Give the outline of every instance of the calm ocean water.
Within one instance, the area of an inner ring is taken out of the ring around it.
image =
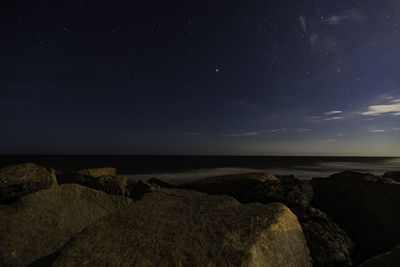
[[[105,155],[0,155],[0,167],[27,162],[31,162],[52,167],[61,171],[68,171],[78,169],[112,166],[117,168],[118,174],[144,180],[155,177],[168,179],[180,183],[201,178],[226,174],[234,174],[250,172],[268,172],[279,175],[292,174],[301,179],[310,179],[314,177],[325,177],[336,172],[348,170],[373,173],[380,176],[387,171],[400,170],[400,158],[388,157],[297,157],[255,156],[127,156]]]

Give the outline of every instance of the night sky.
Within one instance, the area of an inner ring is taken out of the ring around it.
[[[287,0],[263,1],[153,1],[149,0],[121,1],[7,1],[2,4],[0,20],[1,39],[0,46],[0,154],[164,154],[257,155],[327,155],[400,156],[400,0],[362,0],[303,1]]]

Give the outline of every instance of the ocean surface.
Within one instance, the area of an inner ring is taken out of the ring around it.
[[[108,167],[116,167],[119,175],[124,175],[136,179],[146,180],[153,177],[164,178],[178,183],[182,183],[201,178],[229,174],[235,174],[253,172],[267,172],[278,175],[286,175],[291,174],[300,179],[310,179],[314,177],[326,177],[332,174],[346,170],[351,170],[361,172],[368,172],[380,175],[388,171],[400,171],[400,158],[390,157],[319,157],[255,156],[134,156],[102,155],[0,155],[0,167],[21,163],[32,162],[54,168],[61,171],[68,171],[85,168]]]

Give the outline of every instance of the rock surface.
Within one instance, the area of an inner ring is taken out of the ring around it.
[[[301,228],[295,215],[285,205],[278,203],[272,203],[268,205],[253,203],[244,205],[227,196],[210,196],[194,191],[167,189],[163,191],[144,195],[142,199],[136,202],[124,211],[108,215],[88,227],[69,242],[56,254],[53,266],[76,266],[84,264],[93,266],[97,265],[130,266],[308,266],[312,265],[305,239]]]
[[[360,265],[360,267],[378,267],[376,266],[383,267],[395,267],[400,266],[400,246],[397,246],[392,250],[386,253],[381,254],[370,259]]]
[[[98,190],[102,191],[108,194],[117,195],[121,195],[127,197],[131,195],[129,189],[131,182],[127,177],[119,176],[113,176],[108,175],[104,176],[101,176],[94,179],[89,182],[84,184],[85,186]]]
[[[302,227],[313,261],[313,267],[322,267],[327,266],[331,267],[336,266],[352,266],[352,261],[351,256],[354,245],[352,241],[346,233],[330,218],[326,214],[319,210],[310,206],[299,206],[295,207],[290,207],[291,211],[297,216]]]
[[[94,177],[107,176],[115,176],[117,175],[117,171],[116,168],[108,167],[104,167],[106,168],[98,168],[84,169],[75,171],[75,173],[92,176]]]
[[[389,250],[400,243],[400,218],[399,214],[400,208],[400,184],[396,183],[389,183],[385,180],[371,174],[350,172],[348,171],[333,175],[328,178],[315,178],[311,180],[314,190],[314,196],[311,205],[321,209],[349,234],[355,244],[355,250],[353,259],[355,263],[359,263],[373,256]]]
[[[21,198],[10,205],[0,205],[0,266],[25,266],[39,258],[48,255],[61,248],[70,238],[90,224],[113,211],[126,206],[133,202],[131,199],[108,195],[102,192],[74,184],[67,184],[40,191]]]
[[[163,188],[178,188],[179,186],[177,184],[170,181],[158,178],[152,178],[148,180],[148,183],[156,185]]]
[[[57,182],[54,170],[32,163],[26,163],[7,167],[0,169],[0,203],[4,204],[12,202],[20,197],[40,190],[49,188],[53,186],[57,185]]]
[[[397,182],[400,182],[400,171],[394,171],[390,172],[386,172],[383,176],[383,177],[392,179]]]

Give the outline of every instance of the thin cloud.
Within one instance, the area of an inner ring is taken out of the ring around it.
[[[341,137],[347,135],[343,133],[339,133],[335,135],[338,137]]]
[[[263,132],[268,133],[283,133],[287,132],[287,128],[280,128],[278,129],[274,129],[266,130]]]
[[[369,130],[369,132],[376,133],[386,132],[384,131],[386,130],[380,129],[371,129],[373,130]]]
[[[230,137],[236,137],[251,136],[255,136],[260,134],[260,131],[254,131],[256,132],[251,132],[239,133],[235,133],[225,134],[219,135],[217,136]]]
[[[400,131],[400,128],[393,128],[394,131]]]
[[[302,133],[310,131],[310,129],[304,128],[299,128],[295,129],[295,132],[298,133]]]
[[[330,111],[323,114],[328,115],[340,114],[344,112],[337,110],[333,110],[335,111]]]
[[[322,140],[323,142],[328,143],[332,143],[336,141],[335,139],[325,139],[327,140]]]
[[[344,119],[344,117],[339,116],[333,117],[332,117],[324,119],[327,121],[335,120],[339,120]]]
[[[398,116],[400,115],[400,103],[391,101],[396,104],[380,105],[376,105],[370,106],[368,107],[368,111],[360,113],[363,115],[368,116],[375,116],[379,115],[388,114]]]
[[[338,25],[342,23],[342,22],[346,20],[361,21],[365,20],[365,15],[359,11],[355,10],[348,10],[342,13],[343,14],[332,15],[326,19],[324,21],[330,25]]]
[[[302,29],[305,31],[303,32],[307,32],[307,24],[306,19],[302,14],[300,17],[299,15],[299,19]]]

